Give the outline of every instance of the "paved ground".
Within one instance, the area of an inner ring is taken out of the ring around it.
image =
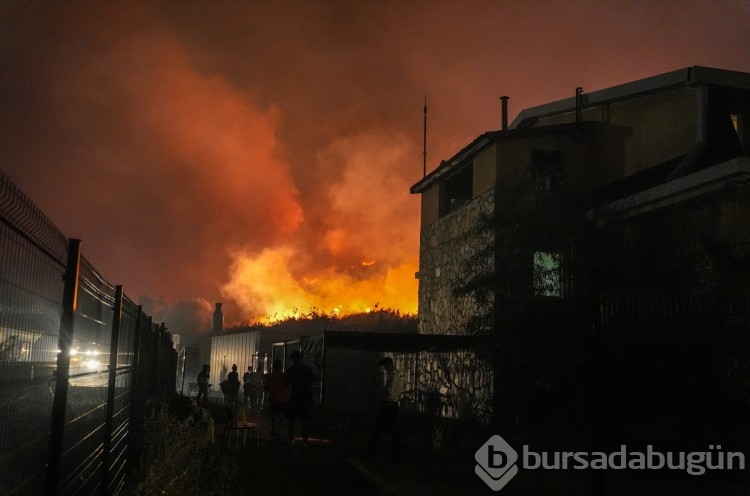
[[[434,495],[495,494],[474,473],[474,467],[466,459],[462,462],[443,456],[427,455],[406,444],[402,460],[398,463],[388,461],[389,438],[384,436],[380,452],[367,461],[361,456],[367,440],[365,435],[357,432],[318,429],[311,433],[308,449],[304,451],[298,446],[292,450],[287,441],[272,440],[269,417],[250,410],[246,420],[258,424],[260,437],[258,449],[250,439],[245,447],[233,437],[226,450],[247,466],[242,484],[254,495],[318,494],[397,495]],[[217,442],[225,442],[223,427],[220,420],[216,427]],[[211,397],[212,404],[220,404],[221,400]],[[219,417],[220,409],[214,409],[215,416]]]
[[[248,439],[247,445],[233,437],[227,441],[223,427],[219,421],[216,426],[217,442],[223,443],[228,453],[237,457],[241,465],[247,469],[242,470],[243,477],[238,483],[246,488],[247,494],[277,496],[291,494],[324,495],[347,494],[375,495],[383,493],[349,463],[355,453],[355,448],[351,443],[341,442],[345,437],[339,436],[335,439],[317,431],[310,436],[308,449],[303,451],[300,445],[293,450],[287,441],[276,440],[272,439],[269,417],[257,412],[250,412],[247,416],[247,421],[258,424],[260,440],[256,449],[252,439]]]
[[[318,430],[312,433],[308,451],[291,450],[288,443],[271,440],[269,418],[256,412],[251,412],[247,419],[259,425],[260,442],[257,449],[250,443],[244,447],[233,442],[227,449],[246,467],[241,484],[247,488],[247,494],[280,496],[288,494],[325,495],[339,494],[412,496],[485,495],[499,494],[506,496],[570,495],[583,496],[592,494],[591,471],[565,470],[522,470],[499,492],[492,491],[475,473],[473,457],[430,454],[407,442],[411,432],[403,432],[407,439],[403,459],[397,465],[388,461],[389,438],[384,439],[382,452],[369,461],[360,456],[367,440],[363,434],[352,431]],[[750,483],[745,476],[724,480],[655,471],[608,471],[606,496],[704,496],[746,496],[750,494]],[[216,429],[218,441],[222,440],[223,429],[219,423]],[[212,402],[220,404],[221,400],[212,398]]]

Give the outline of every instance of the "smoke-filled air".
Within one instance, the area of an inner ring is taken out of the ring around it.
[[[123,284],[126,294],[177,333],[196,334],[208,330],[214,302],[223,302],[227,323],[285,318],[314,310],[338,315],[381,308],[416,313],[420,217],[418,197],[409,193],[410,186],[481,133],[500,128],[499,95],[510,95],[511,118],[523,108],[571,96],[578,85],[590,91],[695,64],[750,72],[750,8],[748,2],[666,1],[652,3],[612,1],[406,1],[279,1],[239,2],[1,2],[0,11],[1,98],[0,131],[1,169],[47,214],[66,236],[82,239],[84,256],[114,284]],[[428,104],[426,149],[423,109]]]

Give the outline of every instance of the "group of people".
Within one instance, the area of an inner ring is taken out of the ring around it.
[[[236,403],[239,399],[239,395],[240,387],[242,387],[244,405],[251,409],[263,409],[265,393],[264,378],[260,371],[254,372],[252,366],[248,366],[247,370],[243,375],[242,382],[240,382],[237,364],[233,364],[225,380],[221,382],[221,388],[227,400]],[[199,397],[200,395],[201,373],[198,377],[199,391]],[[210,366],[204,364],[204,369],[210,370]]]
[[[292,364],[284,373],[281,360],[277,359],[273,361],[271,373],[263,377],[259,372],[253,373],[251,366],[243,376],[244,404],[251,408],[262,408],[265,398],[267,398],[268,412],[271,418],[272,436],[276,439],[281,439],[281,424],[285,416],[288,422],[288,438],[291,445],[295,442],[294,430],[296,422],[300,422],[302,429],[302,447],[306,450],[309,433],[309,424],[313,402],[313,372],[308,366],[302,363],[302,353],[296,349],[290,356]],[[226,380],[221,383],[222,391],[229,402],[236,402],[239,394],[240,384],[237,365],[233,364]],[[210,365],[205,364],[197,377],[198,385],[198,395],[196,399],[197,404],[207,401]]]
[[[281,438],[281,423],[286,416],[288,424],[288,439],[291,446],[295,445],[295,425],[298,420],[301,425],[302,443],[303,450],[307,448],[310,421],[313,402],[313,372],[303,361],[302,354],[298,349],[290,354],[292,365],[284,372],[281,360],[274,359],[271,373],[266,375],[262,383],[262,391],[267,395],[272,437],[277,440]],[[375,453],[382,430],[387,430],[393,441],[391,461],[398,462],[401,456],[401,445],[398,401],[403,389],[402,380],[390,357],[384,357],[378,364],[380,373],[378,381],[380,405],[377,419],[370,442],[365,453],[367,459]],[[237,398],[240,384],[236,364],[225,380],[225,395]],[[210,366],[206,363],[197,378],[199,391],[197,401],[207,400]],[[252,373],[252,368],[248,366],[248,370],[243,377],[245,384],[245,405],[255,390],[252,382],[260,373]]]

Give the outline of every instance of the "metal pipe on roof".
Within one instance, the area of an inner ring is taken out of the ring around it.
[[[583,92],[583,87],[577,87],[576,90],[575,108],[576,116],[576,124],[580,124],[582,120]]]
[[[508,104],[509,96],[501,96],[500,98],[501,102],[502,116],[501,130],[506,131],[508,128]]]

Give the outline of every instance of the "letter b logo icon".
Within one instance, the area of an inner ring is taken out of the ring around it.
[[[500,435],[494,435],[476,452],[475,457],[477,464],[475,467],[475,472],[493,491],[498,491],[503,488],[518,471],[516,464],[518,457],[517,453]]]
[[[501,469],[507,465],[508,459],[507,454],[503,451],[498,451],[495,446],[488,444],[484,446],[486,446],[488,451],[488,468],[495,469]]]

